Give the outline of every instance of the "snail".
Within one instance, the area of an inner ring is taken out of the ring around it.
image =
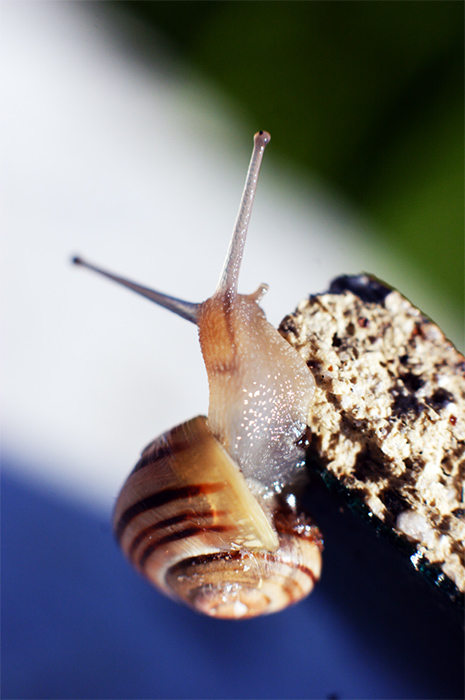
[[[219,284],[212,297],[201,303],[186,302],[149,289],[112,274],[76,257],[73,261],[131,289],[197,325],[209,383],[209,417],[199,416],[176,427],[148,445],[122,488],[114,510],[114,533],[128,560],[162,592],[198,611],[216,618],[239,619],[275,612],[308,596],[320,576],[322,540],[318,529],[307,516],[298,512],[292,486],[302,467],[304,454],[300,442],[305,433],[314,390],[314,377],[301,357],[266,319],[259,303],[268,286],[262,284],[249,296],[237,293],[238,277],[263,154],[271,136],[262,130],[254,136],[254,146],[236,224]]]

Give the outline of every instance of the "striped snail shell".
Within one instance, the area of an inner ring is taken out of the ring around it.
[[[146,288],[75,258],[76,262],[126,286],[196,324],[209,381],[209,417],[199,416],[171,430],[147,446],[123,487],[116,504],[114,516],[115,535],[129,561],[166,595],[212,617],[238,619],[277,611],[307,596],[320,576],[322,541],[317,527],[295,508],[292,486],[304,459],[300,441],[305,431],[314,389],[314,378],[302,358],[267,321],[258,303],[268,287],[262,284],[254,294],[242,295],[237,292],[238,276],[263,153],[270,136],[264,131],[254,136],[254,148],[233,236],[219,284],[211,299],[198,304],[182,301]]]

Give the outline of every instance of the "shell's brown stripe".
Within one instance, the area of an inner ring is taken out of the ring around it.
[[[166,576],[175,576],[186,567],[190,567],[196,565],[204,565],[210,562],[217,561],[225,558],[229,561],[242,558],[244,552],[240,551],[233,552],[229,551],[209,554],[186,558],[168,569]],[[281,559],[272,553],[268,552],[264,552],[254,551],[254,557],[267,559],[283,565],[290,566],[289,562]],[[291,567],[297,568],[310,578],[314,585],[319,579],[310,568],[300,564],[293,563]]]
[[[313,571],[310,568],[300,564],[298,565],[293,565],[295,566],[312,580],[313,584],[316,584],[317,581],[319,581],[319,577],[315,575]]]
[[[207,527],[195,526],[176,531],[153,542],[153,541],[145,548],[140,557],[138,562],[138,566],[143,569],[148,559],[156,549],[169,543],[195,536],[202,533],[217,532],[221,533],[233,529],[232,526],[226,526],[219,525]]]
[[[241,551],[222,551],[220,552],[191,557],[187,557],[172,566],[168,569],[166,577],[173,575],[176,576],[178,572],[182,571],[185,568],[189,568],[197,564],[202,566],[211,562],[222,560],[226,558],[229,561],[236,559],[240,559],[242,555]]]
[[[198,513],[188,512],[184,512],[177,515],[157,522],[142,530],[139,534],[135,536],[128,550],[127,555],[132,559],[136,550],[143,540],[158,530],[160,530],[189,520],[202,518],[205,519],[215,517],[223,517],[228,511],[220,511],[206,510]]]
[[[179,432],[176,428],[171,431],[170,439],[163,442],[158,438],[152,443],[145,448],[139,460],[132,471],[134,473],[145,467],[172,456],[174,453],[178,454],[186,449],[190,449],[192,445],[190,440],[186,439],[182,439],[180,430]]]
[[[125,529],[134,518],[147,511],[153,509],[158,508],[168,503],[178,500],[195,497],[199,495],[204,495],[218,491],[224,488],[224,483],[219,482],[215,483],[208,483],[163,490],[149,496],[138,501],[129,507],[123,512],[115,526],[115,535],[117,540],[120,541]]]
[[[288,597],[290,603],[299,599],[303,597],[304,593],[299,583],[294,580],[290,579],[282,584],[282,589]]]
[[[173,452],[172,447],[168,445],[159,446],[156,450],[152,448],[146,455],[145,451],[133,469],[131,473],[134,473],[145,467],[171,456]]]

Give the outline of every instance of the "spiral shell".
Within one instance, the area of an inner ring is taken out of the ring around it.
[[[117,501],[114,517],[115,534],[125,554],[135,567],[163,592],[174,599],[181,600],[199,612],[218,618],[238,619],[275,612],[301,599],[310,593],[321,572],[321,540],[318,529],[304,516],[298,516],[286,506],[274,501],[268,509],[252,491],[242,473],[210,431],[205,417],[199,416],[173,429],[149,445],[125,483]]]

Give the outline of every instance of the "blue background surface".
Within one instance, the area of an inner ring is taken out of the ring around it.
[[[114,544],[108,513],[101,517],[52,493],[30,488],[13,476],[14,465],[6,459],[2,487],[3,609],[3,651],[2,678],[3,698],[456,698],[463,694],[462,675],[463,641],[458,616],[407,569],[389,544],[379,539],[350,513],[340,513],[340,503],[317,485],[312,491],[311,510],[316,510],[326,541],[323,579],[308,600],[282,613],[265,618],[234,623],[206,619],[161,596],[131,570]]]

